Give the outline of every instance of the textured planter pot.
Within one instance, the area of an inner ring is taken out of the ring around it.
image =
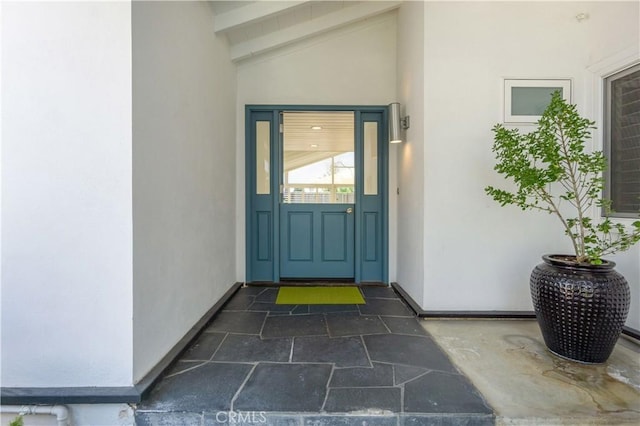
[[[614,270],[615,262],[606,262],[602,265],[575,265],[560,259],[569,257],[558,255],[546,255],[542,257],[544,262],[536,266],[532,272],[530,280],[530,288],[535,312],[545,343],[551,352],[568,359],[585,363],[601,363],[606,361],[610,355],[624,326],[630,305],[630,290],[626,279]]]

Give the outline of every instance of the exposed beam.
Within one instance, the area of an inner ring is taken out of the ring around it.
[[[228,31],[243,25],[249,24],[268,17],[275,14],[280,13],[308,2],[308,0],[303,1],[257,1],[244,6],[233,9],[219,15],[214,16],[214,32],[220,32]]]
[[[256,38],[231,46],[231,59],[236,61],[297,41],[361,20],[386,12],[400,6],[401,1],[368,1],[355,4],[312,20],[302,23]]]

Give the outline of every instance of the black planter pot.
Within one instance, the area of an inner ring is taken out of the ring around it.
[[[544,263],[537,265],[532,272],[530,280],[530,289],[536,315],[545,343],[552,353],[568,359],[585,363],[601,363],[606,361],[610,355],[624,326],[630,305],[630,293],[629,286],[625,278],[614,270],[615,262],[606,262],[601,265],[578,265],[561,260],[570,256],[546,255],[542,257]]]

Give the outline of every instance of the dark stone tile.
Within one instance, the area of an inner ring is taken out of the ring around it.
[[[495,423],[495,418],[491,415],[451,415],[445,414],[441,415],[435,414],[428,414],[424,415],[409,415],[401,416],[399,424],[401,426],[485,426],[493,426]]]
[[[276,313],[281,314],[290,315],[297,305],[278,305],[274,303],[270,302],[264,302],[256,301],[246,310],[251,311],[267,312],[270,314]]]
[[[398,316],[405,317],[415,317],[414,313],[402,302],[400,300],[382,299],[367,299],[365,305],[358,305],[361,314],[366,315]]]
[[[278,295],[279,288],[266,288],[265,290],[256,296],[256,301],[258,302],[262,302],[275,303]]]
[[[247,412],[239,411],[215,412],[213,413],[204,413],[204,426],[253,426],[257,425],[274,426],[302,426],[302,420],[300,416],[294,414],[288,415],[283,415],[268,413],[261,411],[251,411]]]
[[[428,334],[421,325],[418,319],[414,318],[386,317],[381,317],[382,320],[391,331],[392,333],[424,336],[428,336]]]
[[[165,377],[181,373],[204,365],[208,362],[204,361],[187,361],[179,360],[164,374],[164,378]]]
[[[312,313],[310,309],[310,305],[297,305],[295,309],[292,311],[292,315],[300,315]]]
[[[212,363],[207,363],[197,368],[187,371],[175,376],[164,378],[159,383],[152,391],[149,397],[140,407],[144,409],[151,409],[161,411],[186,411],[191,412],[206,411],[229,410],[232,398],[245,380],[251,369],[252,365],[226,363],[222,364]]]
[[[251,411],[308,412],[319,412],[322,407],[326,392],[326,387],[332,368],[329,364],[261,364],[257,365],[234,403],[234,410],[241,411]]]
[[[249,334],[259,334],[265,319],[267,313],[257,312],[241,312],[223,311],[215,317],[213,321],[206,330],[206,332],[223,332]]]
[[[315,416],[305,416],[303,425],[306,426],[397,426],[397,415],[373,415],[369,416],[363,415],[332,415]]]
[[[274,287],[270,287],[259,285],[248,285],[250,286],[240,288],[239,292],[238,293],[256,296],[264,292],[264,291]]]
[[[135,422],[136,426],[196,426],[202,424],[203,414],[201,413],[179,412],[146,412],[136,411],[135,416]]]
[[[196,341],[195,343],[190,346],[180,359],[185,361],[194,360],[210,360],[224,338],[226,334],[224,333],[202,333]]]
[[[213,359],[217,361],[256,362],[262,361],[279,362],[288,362],[291,352],[292,338],[282,338],[262,340],[259,336],[247,335],[239,335],[229,334],[216,353]]]
[[[255,296],[249,294],[244,292],[240,292],[235,295],[224,305],[223,310],[246,310],[255,300]]]
[[[373,368],[364,368],[360,367],[352,368],[339,368],[334,370],[329,386],[333,388],[350,387],[381,387],[394,385],[394,376],[393,367],[389,364],[373,363]]]
[[[310,336],[316,335],[320,336],[328,334],[324,316],[319,314],[313,315],[279,316],[273,316],[267,317],[262,333],[263,338],[281,337]]]
[[[331,313],[350,312],[359,313],[357,305],[308,305],[310,313]]]
[[[360,337],[331,338],[330,337],[296,337],[294,341],[292,362],[319,362],[334,363],[339,367],[371,366],[366,351]]]
[[[355,411],[369,411],[380,412],[384,411],[399,412],[401,409],[401,392],[400,388],[387,387],[385,388],[334,388],[330,389],[324,409],[328,412],[342,412],[347,413]]]
[[[390,287],[363,286],[360,288],[365,298],[376,298],[395,299],[399,299],[399,297],[395,291]]]
[[[393,365],[394,375],[394,385],[399,385],[414,379],[430,371],[430,370],[422,368],[409,366],[397,365]]]
[[[302,417],[291,414],[292,415],[282,415],[267,413],[265,414],[266,421],[262,424],[272,426],[303,426]]]
[[[266,302],[256,302],[248,309],[251,311],[261,311],[268,312],[268,316],[296,315],[304,315],[309,314],[309,305],[278,305],[274,303]]]
[[[290,311],[272,311],[268,313],[268,316],[288,316],[292,315],[292,312]]]
[[[388,334],[386,335],[373,335],[363,336],[364,341],[369,354],[372,361],[383,362],[411,366],[457,373],[457,371],[448,358],[436,344],[428,337]]]
[[[404,405],[404,411],[411,413],[476,413],[491,414],[492,410],[479,395],[471,383],[463,375],[437,372],[432,372],[405,384]]]
[[[352,336],[370,334],[381,334],[388,333],[388,331],[378,316],[353,315],[347,314],[336,314],[334,315],[327,315],[326,319],[329,332],[329,335],[333,337],[340,336]]]
[[[273,305],[272,303],[262,302],[254,302],[245,310],[248,312],[262,312],[267,313],[269,312],[269,308]]]

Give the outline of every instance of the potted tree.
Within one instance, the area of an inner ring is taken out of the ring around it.
[[[486,193],[503,206],[510,204],[525,210],[536,210],[555,215],[561,223],[565,235],[571,240],[574,254],[543,255],[543,262],[535,267],[531,274],[530,287],[535,313],[546,345],[555,355],[585,363],[601,363],[607,360],[612,351],[625,323],[631,297],[626,279],[614,269],[616,263],[603,259],[608,255],[628,249],[640,240],[640,221],[635,221],[629,227],[609,219],[611,201],[602,198],[603,178],[606,162],[602,152],[586,152],[585,143],[590,137],[595,123],[578,115],[575,105],[568,104],[556,91],[533,132],[523,134],[517,129],[508,129],[500,124],[494,125],[494,152],[497,160],[496,171],[515,184],[512,190],[499,189],[492,186],[485,187]],[[593,219],[595,209],[601,209],[604,217]]]

